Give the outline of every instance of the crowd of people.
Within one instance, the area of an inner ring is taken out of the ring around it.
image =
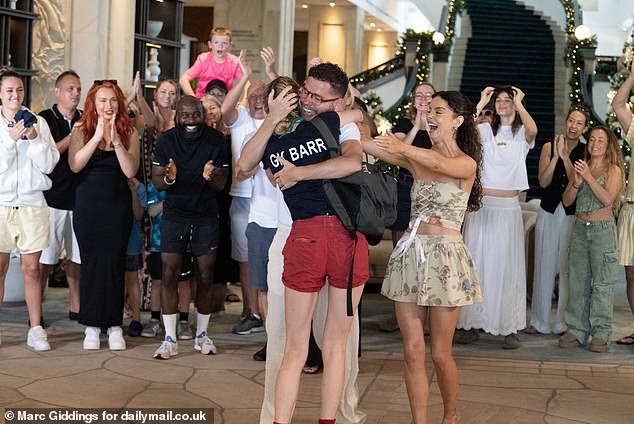
[[[426,423],[429,392],[426,370],[426,333],[443,401],[443,424],[457,423],[458,370],[452,355],[452,343],[472,343],[482,332],[503,336],[503,348],[521,348],[519,334],[559,334],[560,348],[587,346],[595,353],[609,350],[614,286],[624,265],[629,303],[634,314],[634,187],[629,183],[622,208],[619,201],[625,182],[623,160],[615,134],[604,126],[589,128],[589,113],[575,106],[567,114],[564,131],[542,146],[537,177],[543,190],[536,226],[535,274],[530,323],[526,327],[526,284],[524,238],[519,196],[528,186],[525,158],[535,143],[538,127],[525,106],[525,93],[516,86],[485,87],[476,106],[457,91],[438,91],[427,81],[414,88],[408,116],[379,136],[344,72],[337,64],[314,61],[303,84],[276,73],[274,52],[268,47],[260,52],[270,83],[254,80],[244,52],[231,56],[231,31],[215,27],[210,33],[209,48],[177,82],[162,79],[155,87],[152,106],[145,100],[138,72],[128,98],[116,80],[94,80],[80,110],[81,78],[72,70],[61,73],[55,83],[56,104],[36,116],[25,107],[21,75],[6,69],[0,75],[0,301],[11,250],[19,250],[29,318],[28,346],[38,351],[51,350],[42,316],[42,291],[54,266],[63,258],[70,295],[68,317],[85,326],[84,350],[99,350],[101,335],[107,334],[109,350],[127,349],[122,325],[125,310],[131,315],[127,336],[163,337],[153,357],[167,361],[179,353],[178,340],[193,340],[193,350],[205,355],[218,353],[208,330],[211,314],[224,308],[227,281],[241,282],[244,312],[232,331],[240,336],[266,330],[267,342],[253,357],[267,362],[260,423],[291,423],[302,375],[315,350],[323,370],[319,424],[363,422],[357,389],[359,328],[357,309],[368,275],[368,245],[363,234],[350,237],[325,197],[321,181],[344,177],[360,170],[364,153],[398,166],[398,220],[392,227],[393,247],[381,293],[394,302],[394,316],[386,330],[400,329],[403,339],[405,379],[413,422]],[[612,102],[626,140],[633,141],[632,113],[625,106],[634,82],[634,67]],[[139,274],[144,267],[151,278],[150,320],[142,325]],[[551,327],[550,309],[556,284],[558,297],[555,325]],[[337,140],[342,155],[331,157],[326,138]],[[188,319],[192,300],[196,318],[193,333]],[[349,295],[352,301],[352,317],[345,312]],[[617,341],[633,345],[634,334]]]

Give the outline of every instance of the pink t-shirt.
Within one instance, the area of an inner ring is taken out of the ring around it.
[[[226,83],[229,91],[233,86],[233,79],[240,79],[242,75],[238,59],[235,55],[228,53],[225,62],[221,63],[215,62],[212,52],[207,52],[199,54],[194,64],[185,73],[191,78],[199,78],[199,82],[195,93],[197,98],[201,98],[205,93],[205,89],[208,83],[214,79],[219,79]]]

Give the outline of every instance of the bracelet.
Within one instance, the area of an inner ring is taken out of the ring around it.
[[[169,186],[170,186],[174,184],[176,180],[169,181],[167,178],[167,175],[164,175],[163,178],[164,183],[168,185]]]
[[[115,150],[120,148],[121,144],[122,143],[118,143],[116,144],[112,143],[112,145]]]
[[[581,185],[578,185],[578,186],[573,183],[572,185],[574,189],[575,189],[579,190],[581,187]]]

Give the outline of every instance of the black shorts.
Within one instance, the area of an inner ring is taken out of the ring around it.
[[[147,269],[151,279],[154,280],[162,280],[162,263],[159,252],[150,252],[146,259]],[[191,279],[192,275],[192,263],[193,259],[190,252],[187,252],[183,257],[181,268],[181,272],[178,281],[185,281]]]
[[[176,253],[185,254],[189,245],[191,248],[191,254],[195,257],[208,254],[217,249],[219,236],[218,216],[212,215],[206,223],[202,224],[187,224],[163,219],[161,223],[161,235],[160,250],[164,253]]]

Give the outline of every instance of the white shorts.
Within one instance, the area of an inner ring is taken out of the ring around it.
[[[68,210],[63,210],[49,207],[50,225],[50,242],[48,247],[43,250],[40,259],[40,264],[50,265],[54,265],[58,263],[62,252],[62,246],[65,251],[65,258],[70,259],[73,263],[81,264],[79,249],[73,227],[73,212]]]

